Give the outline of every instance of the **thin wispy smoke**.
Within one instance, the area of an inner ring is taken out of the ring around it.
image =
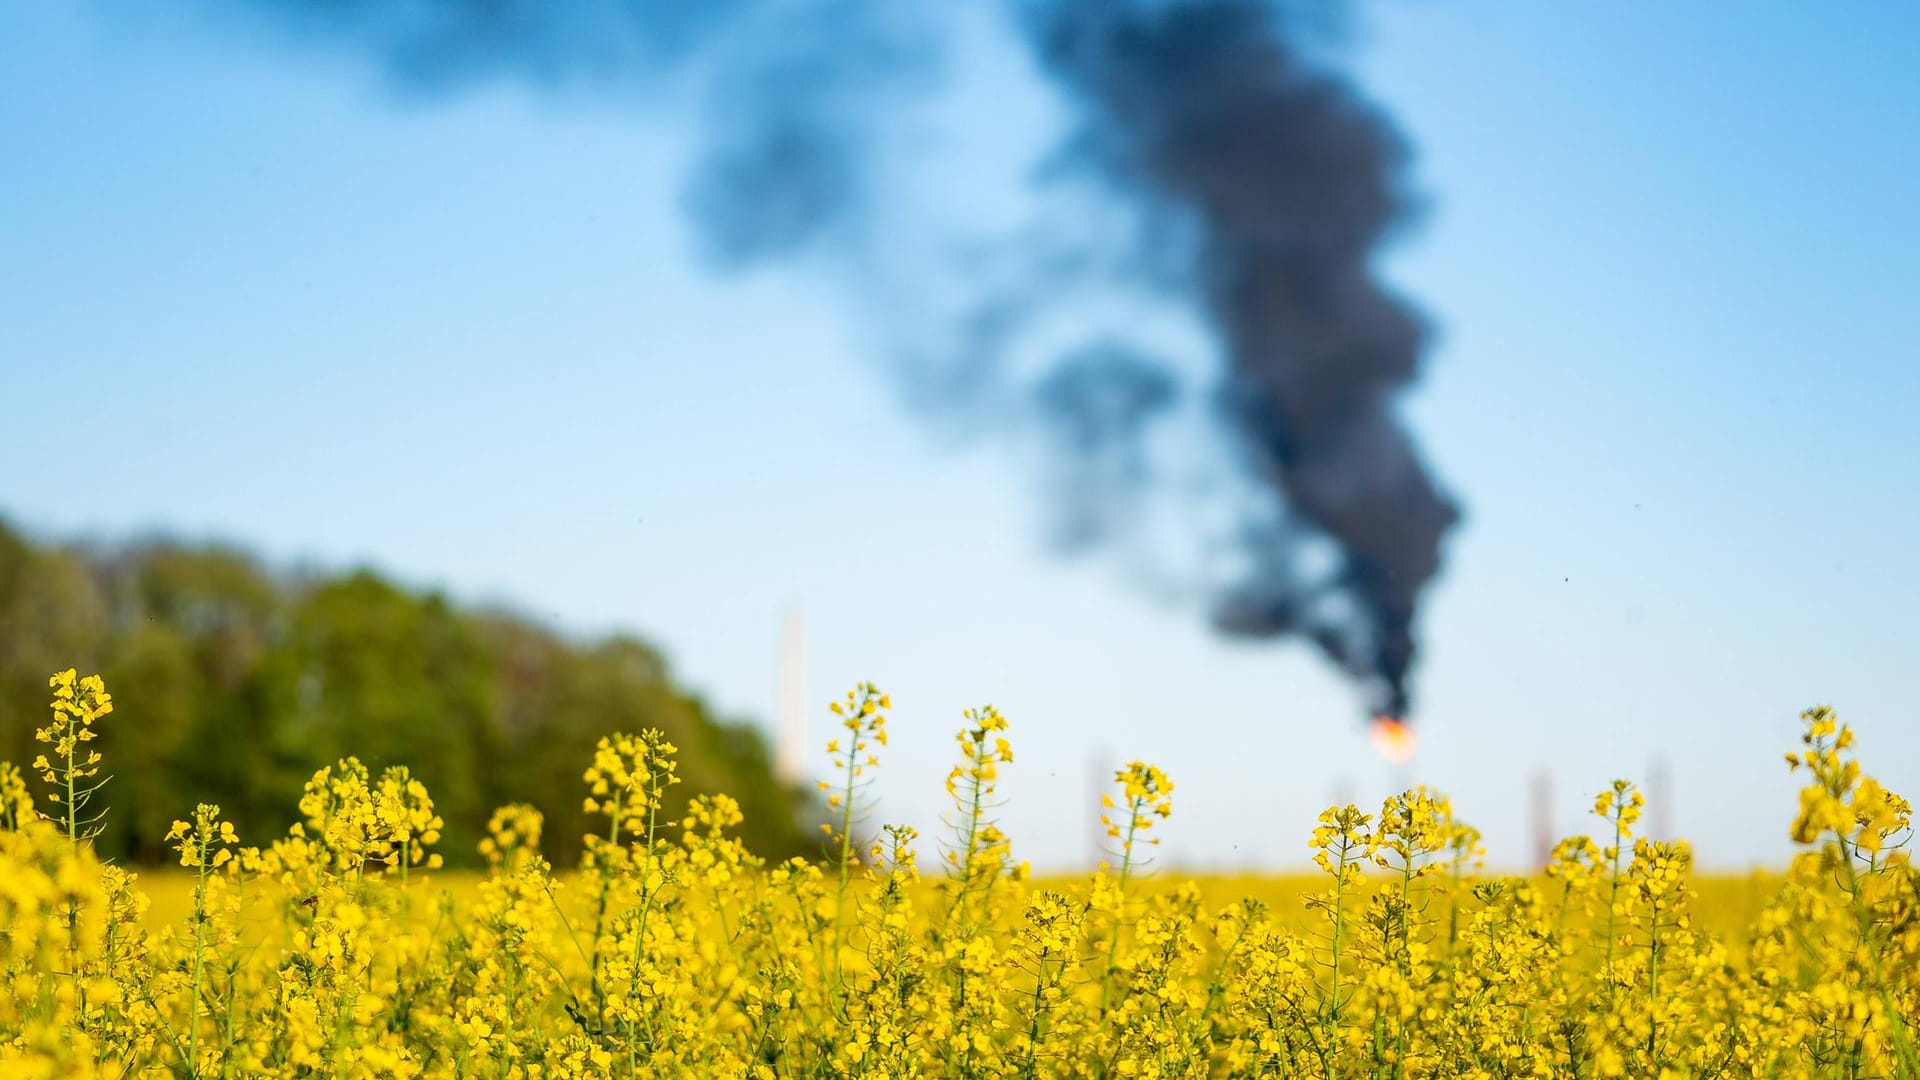
[[[1460,513],[1430,474],[1395,405],[1418,375],[1429,338],[1426,320],[1375,273],[1382,248],[1411,217],[1406,145],[1386,116],[1302,50],[1294,14],[1266,0],[1005,0],[1004,20],[1068,110],[1068,133],[1032,178],[1055,199],[1079,193],[1120,225],[1091,241],[1071,229],[1041,228],[984,243],[1011,273],[951,276],[959,313],[895,357],[912,399],[953,415],[978,415],[982,401],[1029,418],[1025,443],[1044,449],[1056,537],[1068,549],[1093,547],[1123,532],[1169,475],[1153,464],[1153,434],[1184,408],[1199,410],[1240,477],[1228,540],[1233,574],[1211,580],[1206,601],[1214,625],[1231,636],[1304,636],[1365,686],[1371,708],[1404,713],[1419,598],[1440,568],[1442,541]],[[290,42],[328,46],[368,60],[399,88],[430,95],[503,80],[562,93],[592,92],[640,110],[693,100],[700,142],[683,203],[707,254],[720,269],[870,243],[878,188],[898,178],[875,164],[892,125],[938,92],[952,51],[951,8],[876,0],[205,0],[215,15],[263,21]],[[1199,381],[1146,334],[1110,318],[1079,341],[1047,341],[1034,361],[1035,326],[1100,287],[1148,295],[1191,316],[1217,356],[1214,374]],[[911,205],[913,192],[886,191],[889,201]]]

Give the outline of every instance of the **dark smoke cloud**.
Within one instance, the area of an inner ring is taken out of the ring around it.
[[[1088,548],[1125,527],[1116,517],[1132,517],[1139,493],[1151,484],[1151,459],[1146,440],[1153,422],[1175,404],[1180,386],[1162,363],[1122,342],[1104,342],[1069,355],[1036,381],[1034,399],[1053,469],[1051,499],[1056,543],[1068,550]]]
[[[1305,580],[1291,563],[1260,559],[1256,572],[1218,597],[1214,621],[1228,633],[1261,636],[1305,632],[1344,667],[1373,683],[1383,709],[1405,711],[1417,597],[1439,568],[1441,539],[1459,516],[1453,503],[1440,493],[1393,408],[1395,396],[1418,372],[1426,334],[1421,317],[1380,282],[1371,263],[1382,243],[1409,216],[1404,145],[1389,124],[1339,80],[1306,67],[1287,45],[1273,7],[1250,0],[1140,4],[1098,0],[1063,0],[1028,10],[1027,27],[1046,68],[1080,107],[1070,157],[1151,215],[1175,218],[1192,230],[1191,288],[1215,328],[1231,368],[1223,386],[1221,413],[1240,432],[1250,464],[1273,488],[1294,522],[1334,540],[1342,556],[1330,581]],[[1259,542],[1285,551],[1269,534]]]
[[[200,0],[209,24],[251,26],[298,46],[330,49],[371,65],[399,96],[425,99],[495,84],[527,86],[549,92],[647,109],[690,98],[701,143],[683,200],[707,255],[723,269],[796,253],[855,225],[869,198],[871,148],[886,119],[936,87],[942,60],[933,7],[869,0]],[[148,15],[123,0],[101,2]]]
[[[1207,587],[1213,624],[1232,636],[1304,636],[1367,687],[1373,707],[1404,713],[1418,597],[1439,569],[1441,544],[1459,511],[1437,487],[1394,408],[1398,394],[1418,375],[1428,333],[1420,314],[1380,282],[1372,261],[1411,215],[1405,146],[1391,125],[1343,81],[1304,59],[1298,16],[1264,0],[1007,0],[1006,15],[1067,107],[1070,131],[1033,183],[1057,199],[1051,221],[997,242],[1003,274],[953,269],[951,287],[970,293],[950,320],[907,316],[943,340],[896,350],[909,397],[949,416],[1023,415],[1046,451],[1057,538],[1068,548],[1092,547],[1125,531],[1151,493],[1170,485],[1152,463],[1152,436],[1183,407],[1198,402],[1242,481],[1226,546],[1233,573]],[[304,44],[318,42],[370,61],[402,91],[433,95],[500,81],[644,106],[692,98],[702,139],[684,201],[706,253],[722,268],[868,242],[882,150],[895,123],[940,88],[954,8],[881,0],[204,0],[221,22],[247,15]],[[1100,289],[1155,297],[1194,316],[1225,370],[1202,389],[1123,318],[1063,344],[1035,328]]]
[[[805,3],[770,3],[749,17],[712,63],[701,127],[707,134],[706,150],[688,186],[687,205],[711,254],[724,266],[739,266],[800,251],[841,229],[856,228],[871,197],[871,161],[889,113],[935,89],[942,57],[930,26],[915,18],[913,6],[846,0]]]

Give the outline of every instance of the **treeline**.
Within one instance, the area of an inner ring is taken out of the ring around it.
[[[581,774],[600,735],[657,726],[680,748],[681,777],[670,812],[695,793],[723,791],[743,803],[745,840],[759,853],[782,856],[814,848],[795,823],[809,795],[776,782],[766,741],[750,725],[718,719],[701,700],[676,686],[659,651],[628,636],[573,642],[512,613],[456,605],[440,594],[408,589],[368,571],[307,576],[274,571],[237,548],[155,541],[109,546],[35,543],[0,521],[0,757],[25,765],[38,754],[33,732],[48,721],[48,674],[70,667],[104,675],[117,705],[96,743],[115,777],[104,794],[112,809],[100,851],[128,861],[157,862],[168,825],[202,801],[216,802],[249,842],[265,842],[292,823],[301,785],[316,767],[351,753],[375,768],[404,762],[427,784],[447,822],[441,849],[451,861],[470,861],[492,807],[511,801],[533,801],[547,814],[547,852],[560,866],[574,863],[584,828]]]

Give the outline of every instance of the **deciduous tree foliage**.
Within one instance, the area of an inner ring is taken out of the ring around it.
[[[366,570],[334,575],[273,572],[241,549],[157,541],[111,546],[37,544],[0,521],[0,759],[30,761],[34,727],[44,722],[47,672],[78,664],[113,683],[143,688],[100,741],[117,770],[101,854],[145,863],[163,858],[161,839],[182,806],[215,801],[243,832],[278,832],[288,824],[285,794],[323,764],[353,753],[373,767],[405,762],[433,792],[446,821],[446,852],[468,859],[494,806],[525,800],[547,808],[547,853],[562,866],[576,861],[585,824],[576,793],[580,763],[609,731],[659,728],[679,747],[682,777],[667,809],[675,815],[692,795],[724,791],[741,799],[746,835],[756,850],[793,854],[818,848],[793,827],[802,796],[774,780],[767,745],[752,726],[716,717],[702,700],[676,685],[661,653],[631,636],[572,641],[511,612],[457,605],[438,593],[409,589]]]

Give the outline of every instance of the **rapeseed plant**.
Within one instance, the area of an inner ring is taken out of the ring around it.
[[[826,747],[832,766],[841,778],[837,787],[825,780],[818,782],[819,790],[827,793],[827,807],[837,820],[821,824],[821,830],[834,853],[838,872],[838,887],[834,907],[832,947],[828,955],[833,964],[831,982],[836,995],[844,990],[845,981],[842,963],[846,932],[846,915],[849,909],[848,893],[857,861],[857,847],[854,836],[855,827],[865,822],[864,795],[870,783],[867,772],[878,765],[877,749],[887,744],[886,722],[892,699],[870,683],[862,683],[829,707],[847,735],[830,741]]]
[[[167,833],[191,886],[190,913],[153,931],[137,877],[95,856],[101,762],[85,736],[112,705],[101,683],[59,674],[37,801],[20,771],[0,766],[0,1077],[755,1077],[970,1078],[1457,1077],[1920,1077],[1920,878],[1910,860],[1911,806],[1862,771],[1851,732],[1828,710],[1809,710],[1791,765],[1807,778],[1787,831],[1803,847],[1741,936],[1705,930],[1686,844],[1635,836],[1643,798],[1623,781],[1598,794],[1599,836],[1561,840],[1540,880],[1486,875],[1479,835],[1440,793],[1418,788],[1389,798],[1376,812],[1330,807],[1312,831],[1311,854],[1327,879],[1297,920],[1254,898],[1210,908],[1194,881],[1147,881],[1156,831],[1171,817],[1171,781],[1144,761],[1119,771],[1102,811],[1113,861],[1084,883],[1032,883],[993,819],[1001,771],[1014,761],[1005,718],[989,707],[965,714],[938,873],[923,881],[914,830],[865,824],[890,701],[864,683],[839,704],[824,858],[765,865],[739,841],[740,804],[717,792],[693,796],[677,821],[665,817],[678,751],[660,732],[607,736],[585,768],[586,806],[598,821],[580,867],[557,872],[540,854],[541,813],[522,803],[499,808],[479,845],[487,876],[463,899],[435,887],[440,820],[425,784],[401,766],[374,772],[350,757],[317,771],[298,798],[299,819],[284,835],[251,847],[207,804]]]
[[[1103,813],[1099,819],[1108,839],[1118,841],[1117,856],[1121,862],[1117,879],[1108,875],[1108,865],[1104,863],[1092,882],[1090,904],[1111,918],[1106,933],[1107,948],[1101,983],[1099,1014],[1104,1019],[1109,1007],[1119,945],[1128,914],[1127,890],[1135,872],[1144,868],[1151,861],[1139,848],[1159,845],[1159,838],[1146,836],[1154,828],[1155,820],[1170,817],[1173,784],[1159,768],[1137,760],[1115,774],[1115,783],[1121,788],[1121,798],[1117,803],[1111,794],[1102,796]],[[1125,823],[1114,820],[1113,812],[1124,808]]]
[[[0,762],[0,829],[11,831],[18,830],[22,823],[32,819],[34,812],[34,803],[24,775],[18,767],[9,762]]]
[[[1005,718],[991,705],[966,712],[964,725],[956,737],[962,759],[950,771],[945,787],[954,807],[947,823],[953,838],[943,855],[944,875],[937,888],[940,902],[927,934],[940,970],[931,987],[933,1021],[926,1034],[949,1076],[995,1075],[1005,1070],[1003,1047],[987,1035],[1012,1023],[1007,999],[997,991],[1012,977],[1012,958],[998,932],[1010,915],[1027,868],[1012,862],[1011,843],[990,815],[1001,804],[997,793],[1001,767],[1014,761]]]
[[[51,676],[48,683],[53,692],[51,724],[34,732],[37,741],[51,745],[53,758],[40,754],[32,766],[52,788],[47,797],[60,811],[52,818],[62,824],[75,850],[83,840],[93,840],[103,826],[106,809],[91,809],[91,802],[111,778],[98,778],[102,754],[88,746],[83,758],[82,747],[98,737],[93,722],[113,711],[113,702],[98,674],[78,679],[74,668]]]

